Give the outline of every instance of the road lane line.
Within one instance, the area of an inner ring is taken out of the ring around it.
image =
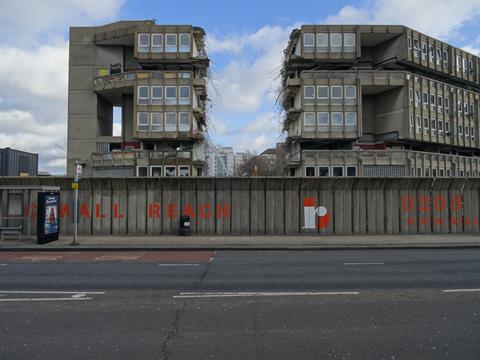
[[[442,290],[442,292],[447,293],[464,292],[480,292],[480,289],[448,289],[446,290]]]
[[[7,266],[7,264],[2,264],[4,263],[0,264],[0,266]]]
[[[187,263],[183,263],[185,264],[180,263],[176,264],[171,264],[165,263],[167,264],[158,264],[158,266],[163,266],[167,267],[172,266],[198,266],[201,264]]]
[[[228,292],[206,293],[205,292],[199,293],[181,293],[178,295],[174,295],[173,298],[211,298],[244,297],[263,297],[286,296],[320,296],[343,295],[358,295],[360,292]]]
[[[106,293],[104,292],[98,292],[78,291],[22,291],[18,290],[6,291],[0,290],[1,295],[2,294],[70,294],[75,295],[73,294],[98,295],[103,295]]]
[[[32,301],[77,301],[88,300],[92,300],[92,298],[83,297],[79,298],[75,298],[71,297],[72,298],[12,298],[0,299],[0,302],[11,302]]]
[[[342,264],[345,266],[363,265],[384,265],[384,263],[382,262],[366,262],[362,263],[358,262],[347,262]]]

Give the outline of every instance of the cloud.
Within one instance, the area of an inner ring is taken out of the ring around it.
[[[345,6],[336,14],[327,17],[325,22],[330,23],[362,23],[385,24],[399,24],[406,25],[435,37],[444,38],[448,39],[455,36],[460,28],[465,25],[468,21],[473,20],[480,15],[480,0],[457,0],[453,4],[451,0],[425,0],[421,1],[415,0],[374,0],[366,3],[366,5],[357,7],[350,5]]]
[[[281,116],[279,113],[269,112],[264,112],[266,113],[261,113],[252,121],[248,123],[242,128],[239,131],[243,133],[268,132],[276,133],[280,133],[281,129],[281,122],[280,124]]]

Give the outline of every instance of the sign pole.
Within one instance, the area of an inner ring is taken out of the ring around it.
[[[79,194],[78,189],[79,185],[79,167],[81,167],[81,165],[79,165],[78,161],[75,161],[74,168],[74,180],[72,184],[72,188],[74,189],[74,227],[73,240],[71,244],[69,245],[74,246],[75,246],[79,245],[78,238],[78,200]]]

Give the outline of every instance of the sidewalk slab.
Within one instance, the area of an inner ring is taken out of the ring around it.
[[[0,251],[14,250],[18,251],[25,250],[31,251],[66,250],[72,251],[105,249],[110,250],[154,250],[177,249],[237,249],[241,250],[254,249],[351,249],[400,248],[469,248],[480,247],[480,236],[476,234],[451,234],[447,235],[385,235],[317,236],[313,235],[303,236],[222,236],[215,235],[193,236],[83,236],[78,239],[80,246],[70,246],[73,239],[71,236],[63,237],[56,241],[41,245],[37,245],[34,240],[5,240],[0,243]]]

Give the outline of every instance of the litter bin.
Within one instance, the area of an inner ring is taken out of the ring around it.
[[[191,231],[191,227],[190,216],[184,215],[183,214],[180,218],[180,230],[179,235],[182,236],[186,236],[190,235]]]

